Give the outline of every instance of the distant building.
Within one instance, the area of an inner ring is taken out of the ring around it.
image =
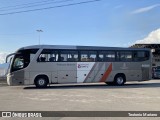
[[[160,66],[160,44],[134,44],[136,45],[132,45],[131,48],[150,48],[152,52],[153,56],[152,62],[153,64],[151,65],[156,66]]]

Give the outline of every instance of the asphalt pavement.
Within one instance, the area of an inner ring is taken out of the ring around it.
[[[0,111],[160,111],[160,80],[153,80],[142,82],[129,82],[122,86],[109,86],[103,83],[81,84],[56,84],[49,87],[45,89],[38,89],[33,86],[7,86],[6,82],[0,83]],[[60,120],[58,119],[65,120],[71,120],[75,119],[80,120],[86,119],[97,120],[105,119],[114,120],[134,120],[132,119],[140,120],[144,119],[145,120],[155,119],[158,120],[158,117],[124,117],[126,118],[118,117],[61,117],[54,117],[52,118],[45,118],[49,120]],[[7,120],[11,118],[9,118],[0,118],[1,120]],[[32,118],[22,118],[27,120],[34,119]],[[40,120],[44,118],[34,118]],[[17,118],[12,118],[13,119],[17,120]]]

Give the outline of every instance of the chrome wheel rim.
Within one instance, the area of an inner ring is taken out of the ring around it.
[[[117,84],[119,85],[123,84],[123,80],[124,81],[122,77],[118,77],[117,80]]]
[[[39,85],[42,86],[45,84],[45,80],[43,79],[39,79],[38,82]]]

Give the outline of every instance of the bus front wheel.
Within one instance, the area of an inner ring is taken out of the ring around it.
[[[35,83],[35,84],[37,88],[46,88],[48,84],[48,78],[45,76],[38,76],[37,78],[36,76]]]
[[[114,79],[114,83],[119,86],[124,85],[125,81],[126,83],[125,75],[121,74],[117,75],[116,75]]]

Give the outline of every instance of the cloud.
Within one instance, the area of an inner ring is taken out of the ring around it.
[[[160,7],[160,4],[154,4],[156,5],[152,5],[147,7],[140,8],[131,12],[131,14],[137,14],[147,12],[157,7]]]
[[[0,64],[5,62],[5,59],[8,54],[7,52],[0,52]]]
[[[134,43],[139,44],[160,44],[160,28],[156,30],[155,30],[150,33],[149,34],[147,37],[141,40],[138,40]]]

